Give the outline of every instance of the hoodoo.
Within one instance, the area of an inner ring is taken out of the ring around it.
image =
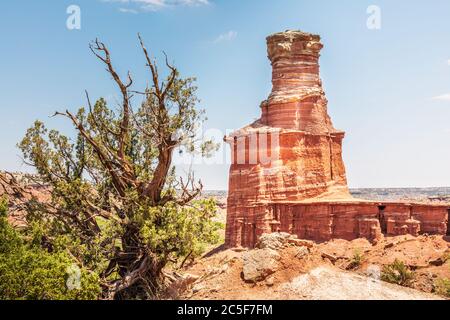
[[[328,102],[322,87],[319,71],[320,52],[323,47],[319,36],[299,31],[287,31],[267,37],[268,55],[272,65],[272,91],[267,100],[261,103],[262,117],[252,124],[233,133],[224,139],[232,146],[232,164],[230,170],[227,212],[226,245],[233,247],[253,247],[261,234],[281,231],[296,234],[299,238],[324,241],[334,238],[352,239],[363,237],[376,241],[384,234],[391,235],[429,233],[444,234],[448,233],[448,206],[404,203],[381,203],[351,198],[348,190],[344,164],[342,158],[342,143],[345,133],[334,128],[327,111]]]

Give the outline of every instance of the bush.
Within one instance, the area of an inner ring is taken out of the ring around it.
[[[0,300],[30,299],[35,300],[41,299],[50,300],[57,300],[96,299],[100,293],[100,288],[97,274],[89,274],[86,270],[77,268],[74,259],[64,252],[55,252],[51,253],[33,244],[34,241],[25,240],[18,231],[13,228],[7,221],[7,202],[3,198],[0,202]],[[68,288],[74,279],[74,287]],[[71,279],[71,269],[73,274]]]
[[[355,250],[355,251],[351,260],[350,261],[350,262],[346,268],[348,270],[352,270],[356,269],[360,267],[363,261],[363,256],[360,250]]]
[[[414,272],[409,269],[403,262],[396,259],[392,264],[387,265],[383,267],[381,276],[381,280],[403,286],[410,286],[412,281],[414,278]]]
[[[450,297],[450,279],[444,278],[443,279],[439,279],[435,281],[435,292],[440,295],[448,297]]]

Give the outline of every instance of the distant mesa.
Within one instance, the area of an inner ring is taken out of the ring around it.
[[[376,242],[384,235],[421,234],[449,234],[448,205],[398,202],[382,202],[354,199],[349,193],[342,153],[342,144],[345,133],[334,128],[327,110],[328,102],[323,89],[319,71],[320,52],[323,47],[320,36],[299,31],[287,31],[267,36],[268,57],[272,65],[272,91],[267,99],[261,103],[261,116],[259,120],[227,136],[224,140],[231,146],[232,158],[229,180],[229,191],[227,203],[226,245],[230,247],[253,247],[263,233],[284,232],[296,235],[300,238],[321,241],[339,238],[350,240],[361,237]]]

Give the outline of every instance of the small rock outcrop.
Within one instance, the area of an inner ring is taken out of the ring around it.
[[[280,256],[279,251],[288,246],[297,246],[303,248],[307,253],[314,244],[310,241],[297,239],[297,236],[286,233],[273,233],[269,234],[264,234],[260,237],[255,249],[244,252],[242,256],[243,266],[243,279],[247,282],[256,282],[265,280],[270,275],[277,271],[279,261],[281,257]]]
[[[283,232],[296,235],[300,238],[321,241],[339,238],[350,240],[361,237],[377,242],[383,234],[394,235],[429,233],[434,234],[449,234],[448,213],[450,206],[441,204],[431,205],[395,202],[378,202],[353,199],[349,194],[344,163],[342,157],[343,131],[335,129],[327,111],[328,102],[325,95],[319,73],[319,62],[320,52],[323,47],[320,36],[299,31],[285,31],[267,37],[268,55],[272,65],[272,91],[267,99],[261,103],[261,119],[229,135],[225,140],[231,145],[232,163],[230,168],[227,210],[226,243],[229,247],[254,247],[264,233]]]
[[[264,280],[268,276],[274,273],[277,269],[280,258],[279,254],[274,250],[266,248],[264,249],[257,249],[245,252],[242,256],[243,266],[243,279],[247,282],[256,282]]]

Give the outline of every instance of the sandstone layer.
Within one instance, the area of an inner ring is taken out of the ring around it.
[[[352,239],[360,237],[376,240],[383,234],[395,235],[429,233],[448,234],[448,206],[398,203],[382,203],[352,199],[348,190],[344,163],[342,157],[342,144],[345,133],[334,128],[327,111],[328,102],[323,89],[319,71],[320,52],[323,47],[319,36],[299,31],[287,31],[267,37],[268,55],[272,65],[272,91],[267,100],[261,103],[261,119],[233,133],[224,139],[230,144],[232,152],[232,164],[230,170],[227,212],[226,244],[233,247],[238,246],[253,247],[262,234],[281,231],[296,234],[299,238],[323,241],[335,238]]]

